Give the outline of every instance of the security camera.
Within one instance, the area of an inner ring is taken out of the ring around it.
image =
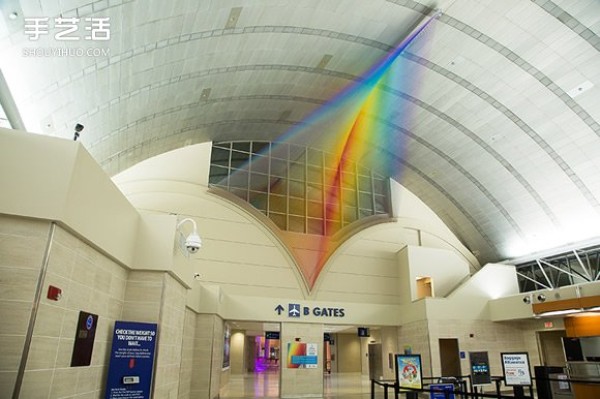
[[[192,233],[186,238],[185,242],[185,246],[189,253],[195,253],[201,248],[202,244],[201,239],[197,233]]]
[[[522,299],[525,304],[530,304],[531,302],[531,298],[530,296],[526,296]]]
[[[202,241],[197,231],[197,226],[194,220],[190,218],[187,218],[182,220],[178,223],[177,228],[183,236],[181,229],[184,223],[188,222],[192,224],[193,228],[192,232],[185,238],[184,245],[187,251],[191,254],[198,252],[202,245]]]

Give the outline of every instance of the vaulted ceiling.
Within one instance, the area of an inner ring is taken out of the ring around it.
[[[417,195],[437,213],[483,264],[600,236],[600,3],[596,0],[457,0],[436,2],[423,0],[239,0],[235,1],[161,0],[7,0],[0,2],[0,67],[16,107],[3,103],[7,116],[19,111],[25,130],[72,139],[76,123],[86,126],[79,140],[111,176],[149,157],[195,143],[225,140],[275,140],[362,76],[437,9],[442,11],[396,60],[402,79],[387,90],[395,96],[397,111],[373,115],[401,145],[383,148],[372,142],[373,151],[393,152],[393,177]],[[73,41],[54,36],[63,28],[56,25],[58,17],[79,19]],[[99,31],[96,40],[86,39],[93,19],[108,17],[109,33]],[[48,26],[38,40],[32,40],[32,18],[47,18]]]

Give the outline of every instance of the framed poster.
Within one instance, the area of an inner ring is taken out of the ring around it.
[[[406,354],[395,354],[396,374],[396,380],[400,388],[405,388],[422,389],[422,369],[421,356],[418,354],[404,355]]]
[[[299,369],[304,368],[318,368],[318,345],[314,343],[290,342],[288,345],[287,364],[287,368],[295,368]]]
[[[228,325],[226,325],[224,329],[224,339],[223,354],[223,358],[222,369],[226,369],[230,367],[230,346],[231,334],[230,329]]]
[[[501,353],[503,372],[505,380],[505,385],[510,386],[531,386],[532,382],[529,363],[528,353]]]

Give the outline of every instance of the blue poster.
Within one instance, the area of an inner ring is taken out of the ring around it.
[[[112,347],[106,389],[106,399],[150,399],[151,392],[157,331],[157,324],[120,321],[116,321],[114,330]]]
[[[455,399],[454,390],[454,384],[430,384],[430,399]]]

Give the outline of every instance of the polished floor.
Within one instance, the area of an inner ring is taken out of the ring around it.
[[[242,375],[234,375],[230,376],[228,384],[220,390],[220,399],[256,399],[279,398],[279,372],[275,370],[267,370],[259,373],[250,373]],[[370,382],[367,376],[356,373],[343,373],[341,374],[324,375],[324,393],[323,398],[330,399],[370,399]],[[383,390],[379,388],[376,391],[376,399],[383,398]]]

